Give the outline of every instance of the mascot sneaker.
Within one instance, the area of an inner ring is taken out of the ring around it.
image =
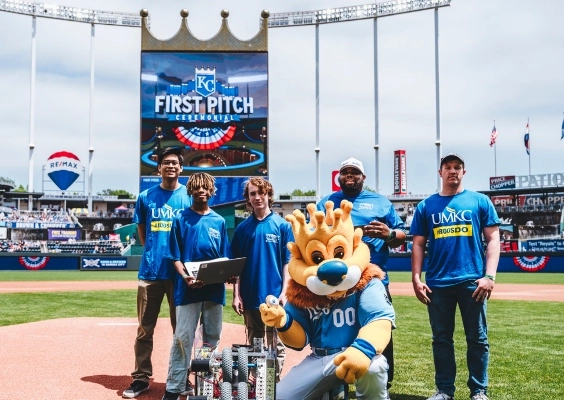
[[[489,399],[485,393],[483,392],[479,392],[471,397],[471,400],[489,400]]]

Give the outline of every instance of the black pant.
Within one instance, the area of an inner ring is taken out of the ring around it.
[[[393,339],[394,338],[390,337],[390,341],[386,348],[384,349],[382,353],[386,358],[389,366],[388,375],[388,388],[390,387],[394,377],[394,367],[393,344]],[[390,294],[388,286],[385,286],[386,292],[387,295],[390,301],[391,302],[392,302],[392,298]]]

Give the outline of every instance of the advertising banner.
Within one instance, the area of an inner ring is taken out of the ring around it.
[[[75,228],[75,224],[71,223],[57,222],[12,222],[0,221],[0,227],[5,227],[13,229],[41,229],[58,228],[62,229],[69,228]]]
[[[515,176],[503,176],[499,177],[490,177],[490,190],[510,189],[514,189],[516,186],[516,181]]]
[[[96,270],[119,269],[127,269],[127,257],[81,257],[81,270]]]
[[[80,230],[74,229],[48,229],[48,240],[64,241],[68,241],[70,239],[79,240],[81,239]]]
[[[141,180],[157,176],[157,156],[163,147],[169,146],[182,147],[184,160],[182,176],[188,176],[196,172],[206,172],[217,177],[229,179],[234,177],[267,176],[268,153],[267,148],[268,84],[268,58],[266,52],[245,53],[241,52],[178,52],[142,51],[141,56],[141,126],[140,161]],[[240,201],[242,194],[238,193]]]
[[[395,150],[394,153],[394,194],[407,194],[407,188],[406,165],[406,154],[405,150]]]

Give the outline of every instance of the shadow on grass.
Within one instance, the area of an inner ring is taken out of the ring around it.
[[[115,392],[115,397],[121,398],[124,390],[128,388],[132,382],[132,379],[130,375],[121,376],[101,375],[95,375],[93,376],[86,376],[81,378],[81,381],[93,383],[103,386],[107,389]],[[166,383],[155,382],[151,379],[149,390],[140,394],[137,398],[141,400],[161,400],[165,391]]]
[[[390,399],[393,400],[426,400],[428,396],[423,396],[407,394],[397,393],[390,393]]]

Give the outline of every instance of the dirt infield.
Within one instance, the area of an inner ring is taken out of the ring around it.
[[[137,281],[67,281],[63,282],[57,281],[50,281],[40,282],[33,281],[29,282],[0,282],[0,293],[33,292],[71,291],[96,290],[137,289]],[[564,285],[547,285],[542,284],[530,285],[508,284],[497,283],[492,294],[492,299],[515,300],[550,301],[564,302]],[[414,296],[413,289],[411,283],[399,282],[393,282],[389,285],[392,296]]]
[[[82,400],[119,399],[131,381],[130,374],[134,366],[133,347],[137,323],[135,318],[69,318],[0,327],[0,381],[2,385],[0,399],[13,399],[51,400],[72,398]],[[0,293],[96,290],[136,289],[137,281],[127,281],[105,282],[0,282]],[[172,332],[167,319],[160,319],[156,329],[153,355],[154,371],[150,390],[139,396],[139,400],[160,400],[164,392]],[[564,285],[521,285],[497,284],[492,297],[498,299],[553,301],[564,302]],[[236,343],[244,343],[244,326],[224,323],[220,348]],[[413,296],[413,290],[410,283],[392,283],[390,289],[393,296]],[[308,354],[308,349],[299,352],[288,350],[285,372]]]

